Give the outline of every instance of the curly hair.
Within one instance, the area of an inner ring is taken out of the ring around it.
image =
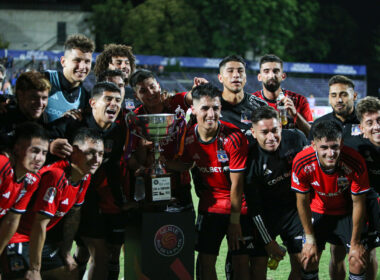
[[[94,42],[90,39],[84,35],[80,34],[73,34],[75,35],[70,35],[65,42],[64,46],[64,50],[67,51],[74,49],[78,49],[85,53],[88,52],[94,52],[95,46]]]
[[[132,52],[132,47],[126,45],[118,44],[109,44],[104,46],[104,50],[97,56],[95,65],[94,70],[95,75],[98,76],[103,72],[108,69],[109,64],[112,62],[112,57],[127,57],[129,61],[131,68],[131,73],[133,73],[135,69],[135,57]]]
[[[379,111],[380,111],[380,100],[377,98],[373,96],[367,96],[359,101],[356,106],[356,114],[360,122],[362,119],[364,114],[367,113],[375,113]]]

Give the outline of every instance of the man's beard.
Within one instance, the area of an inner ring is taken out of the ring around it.
[[[276,81],[278,80],[272,79],[270,80],[269,80],[265,83],[263,83],[264,87],[269,91],[271,92],[275,92],[280,86],[280,82]]]
[[[344,110],[338,111],[336,111],[333,107],[333,110],[335,114],[340,116],[346,119],[349,116],[352,109],[352,108],[353,107],[345,106]]]

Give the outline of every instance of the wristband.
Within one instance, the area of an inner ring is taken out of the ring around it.
[[[316,242],[315,238],[313,234],[305,234],[305,243],[308,244],[315,245],[316,243]]]
[[[230,216],[230,223],[233,224],[239,224],[240,222],[240,213],[231,213]]]

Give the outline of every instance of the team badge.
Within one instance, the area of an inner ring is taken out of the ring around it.
[[[127,99],[129,98],[125,99],[125,108],[131,110],[135,109],[135,105],[133,99]]]
[[[241,114],[241,122],[245,124],[251,124],[251,111],[246,111],[248,110],[244,111]]]
[[[49,203],[53,203],[54,199],[56,195],[57,191],[55,187],[52,187],[48,188],[43,198],[43,200]]]
[[[184,235],[182,230],[178,226],[172,225],[165,225],[160,228],[157,231],[154,238],[154,245],[157,252],[161,255],[165,257],[169,257],[174,256],[180,253],[183,248],[184,244]]]
[[[217,153],[217,157],[219,162],[227,162],[229,160],[227,154],[224,150],[218,150]]]
[[[360,135],[361,133],[361,131],[358,124],[353,124],[351,130],[351,135],[353,136]]]
[[[337,180],[337,184],[338,188],[340,188],[344,190],[344,189],[348,188],[349,184],[349,180],[345,177],[339,177]]]

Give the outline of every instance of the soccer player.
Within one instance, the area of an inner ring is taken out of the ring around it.
[[[104,50],[97,57],[94,69],[94,71],[99,83],[99,78],[102,73],[107,70],[118,70],[122,71],[125,75],[125,84],[128,85],[128,82],[132,73],[134,73],[136,65],[135,64],[135,57],[132,52],[132,47],[126,45],[116,44],[110,44],[105,46]],[[128,86],[125,86],[125,101],[123,96],[123,107],[129,110],[133,110],[141,105],[141,102],[135,97],[132,89]]]
[[[247,140],[238,128],[228,123],[219,120],[221,107],[220,100],[220,91],[210,84],[203,84],[194,88],[192,92],[193,103],[191,112],[196,116],[197,124],[190,128],[186,136],[184,154],[182,158],[174,164],[170,164],[172,168],[180,168],[182,162],[182,168],[192,166],[194,162],[199,171],[203,184],[208,187],[201,192],[198,211],[196,251],[199,250],[199,273],[200,279],[216,279],[215,263],[222,240],[227,234],[230,249],[233,254],[232,261],[235,273],[235,279],[249,279],[249,272],[248,257],[242,241],[250,233],[246,226],[247,232],[242,232],[241,224],[248,221],[246,214],[246,206],[242,204],[243,181],[247,149]]]
[[[332,120],[336,121],[343,126],[343,138],[351,136],[360,134],[359,121],[356,115],[354,103],[357,97],[357,94],[354,90],[355,86],[352,80],[344,76],[340,75],[334,75],[329,81],[329,102],[333,111],[317,119],[312,126],[311,131],[309,137],[311,140],[312,134],[313,126],[320,122],[328,120]]]
[[[276,237],[280,235],[289,252],[292,268],[289,279],[300,279],[300,253],[302,249],[302,241],[303,229],[297,213],[295,193],[291,189],[291,176],[292,162],[297,153],[301,151],[307,144],[307,140],[303,133],[296,129],[282,129],[278,113],[275,109],[269,106],[256,109],[252,114],[252,134],[257,141],[249,150],[247,160],[247,166],[245,178],[245,196],[250,214],[260,234],[261,238],[254,243],[253,254],[253,266],[252,270],[254,279],[266,279],[268,255],[278,261],[282,259],[285,254],[280,248],[276,241]]]
[[[310,124],[313,120],[309,104],[306,98],[302,95],[281,88],[281,82],[286,78],[286,74],[283,71],[283,61],[278,57],[271,54],[267,54],[262,57],[259,63],[260,67],[260,71],[258,75],[258,80],[262,82],[263,88],[260,90],[252,94],[266,101],[268,105],[274,107],[277,111],[277,104],[281,91],[285,97],[281,100],[287,110],[288,120],[288,124],[282,128],[290,128],[294,126],[302,131],[307,136],[310,130]]]
[[[341,241],[349,255],[349,263],[350,279],[365,279],[366,250],[362,243],[361,236],[365,214],[365,204],[366,194],[369,190],[368,175],[364,159],[354,150],[343,145],[342,138],[342,127],[334,121],[319,122],[314,128],[312,146],[297,154],[293,162],[292,173],[292,187],[297,193],[297,209],[304,229],[305,237],[302,254],[303,279],[318,279],[318,266],[321,255],[327,241],[332,239]]]
[[[106,82],[96,83],[92,91],[92,97],[90,101],[91,112],[84,114],[83,119],[79,120],[71,118],[61,118],[49,124],[48,129],[52,139],[58,138],[51,143],[50,147],[50,151],[55,154],[56,145],[63,145],[67,150],[65,156],[69,156],[74,148],[69,144],[67,139],[71,139],[73,131],[78,128],[84,127],[96,129],[102,136],[105,148],[104,161],[98,171],[94,174],[90,188],[87,194],[86,201],[81,210],[82,214],[81,224],[79,229],[79,233],[90,253],[93,258],[93,262],[91,262],[89,279],[103,279],[107,273],[109,256],[109,252],[107,246],[114,243],[120,248],[123,242],[123,234],[118,233],[125,223],[125,219],[115,217],[111,219],[101,214],[102,206],[106,207],[111,204],[120,210],[128,203],[121,188],[120,177],[120,159],[122,154],[126,133],[124,127],[115,122],[121,107],[121,96],[120,89],[113,83]]]
[[[367,269],[367,279],[374,280],[376,279],[378,264],[376,256],[376,247],[380,246],[379,237],[380,239],[380,229],[379,206],[378,199],[380,192],[380,100],[375,97],[368,96],[358,102],[355,111],[360,122],[359,126],[362,134],[360,135],[349,137],[345,139],[345,145],[353,148],[359,152],[364,157],[368,170],[369,179],[371,190],[367,196],[367,211],[369,219],[369,226],[368,233],[370,254]]]
[[[17,126],[13,140],[14,144],[11,155],[10,153],[11,161],[6,155],[0,155],[0,255],[8,243],[8,242],[17,229],[21,216],[25,211],[31,197],[37,188],[40,178],[39,169],[44,165],[49,144],[49,139],[47,133],[39,124],[28,122]]]
[[[76,34],[68,37],[64,45],[64,56],[61,57],[61,64],[63,68],[63,72],[52,70],[47,70],[45,74],[52,86],[49,96],[49,101],[46,110],[49,122],[61,117],[65,112],[74,109],[84,109],[87,105],[90,98],[89,94],[82,85],[83,82],[90,72],[91,70],[92,54],[94,50],[95,46],[93,41],[85,36],[80,34]]]
[[[11,144],[15,129],[17,125],[27,121],[32,121],[43,125],[47,120],[45,111],[48,101],[48,94],[51,88],[49,81],[45,78],[43,74],[34,71],[30,71],[21,74],[16,83],[16,92],[17,106],[7,106],[5,113],[0,115],[0,145],[7,146]]]
[[[7,252],[7,257],[9,264],[17,260],[25,265],[25,269],[5,276],[9,279],[14,279],[27,270],[25,279],[41,279],[41,273],[44,278],[61,279],[76,279],[75,263],[70,254],[72,242],[77,231],[80,214],[79,210],[84,201],[86,193],[90,183],[91,175],[95,173],[102,161],[104,150],[103,140],[99,133],[91,129],[81,128],[74,133],[72,144],[74,148],[69,161],[63,160],[46,167],[41,171],[42,175],[33,205],[23,216],[17,234],[11,239]],[[46,238],[46,232],[58,225],[62,226],[61,237],[54,240]],[[63,220],[63,224],[59,224],[60,220],[72,209],[71,216]]]

